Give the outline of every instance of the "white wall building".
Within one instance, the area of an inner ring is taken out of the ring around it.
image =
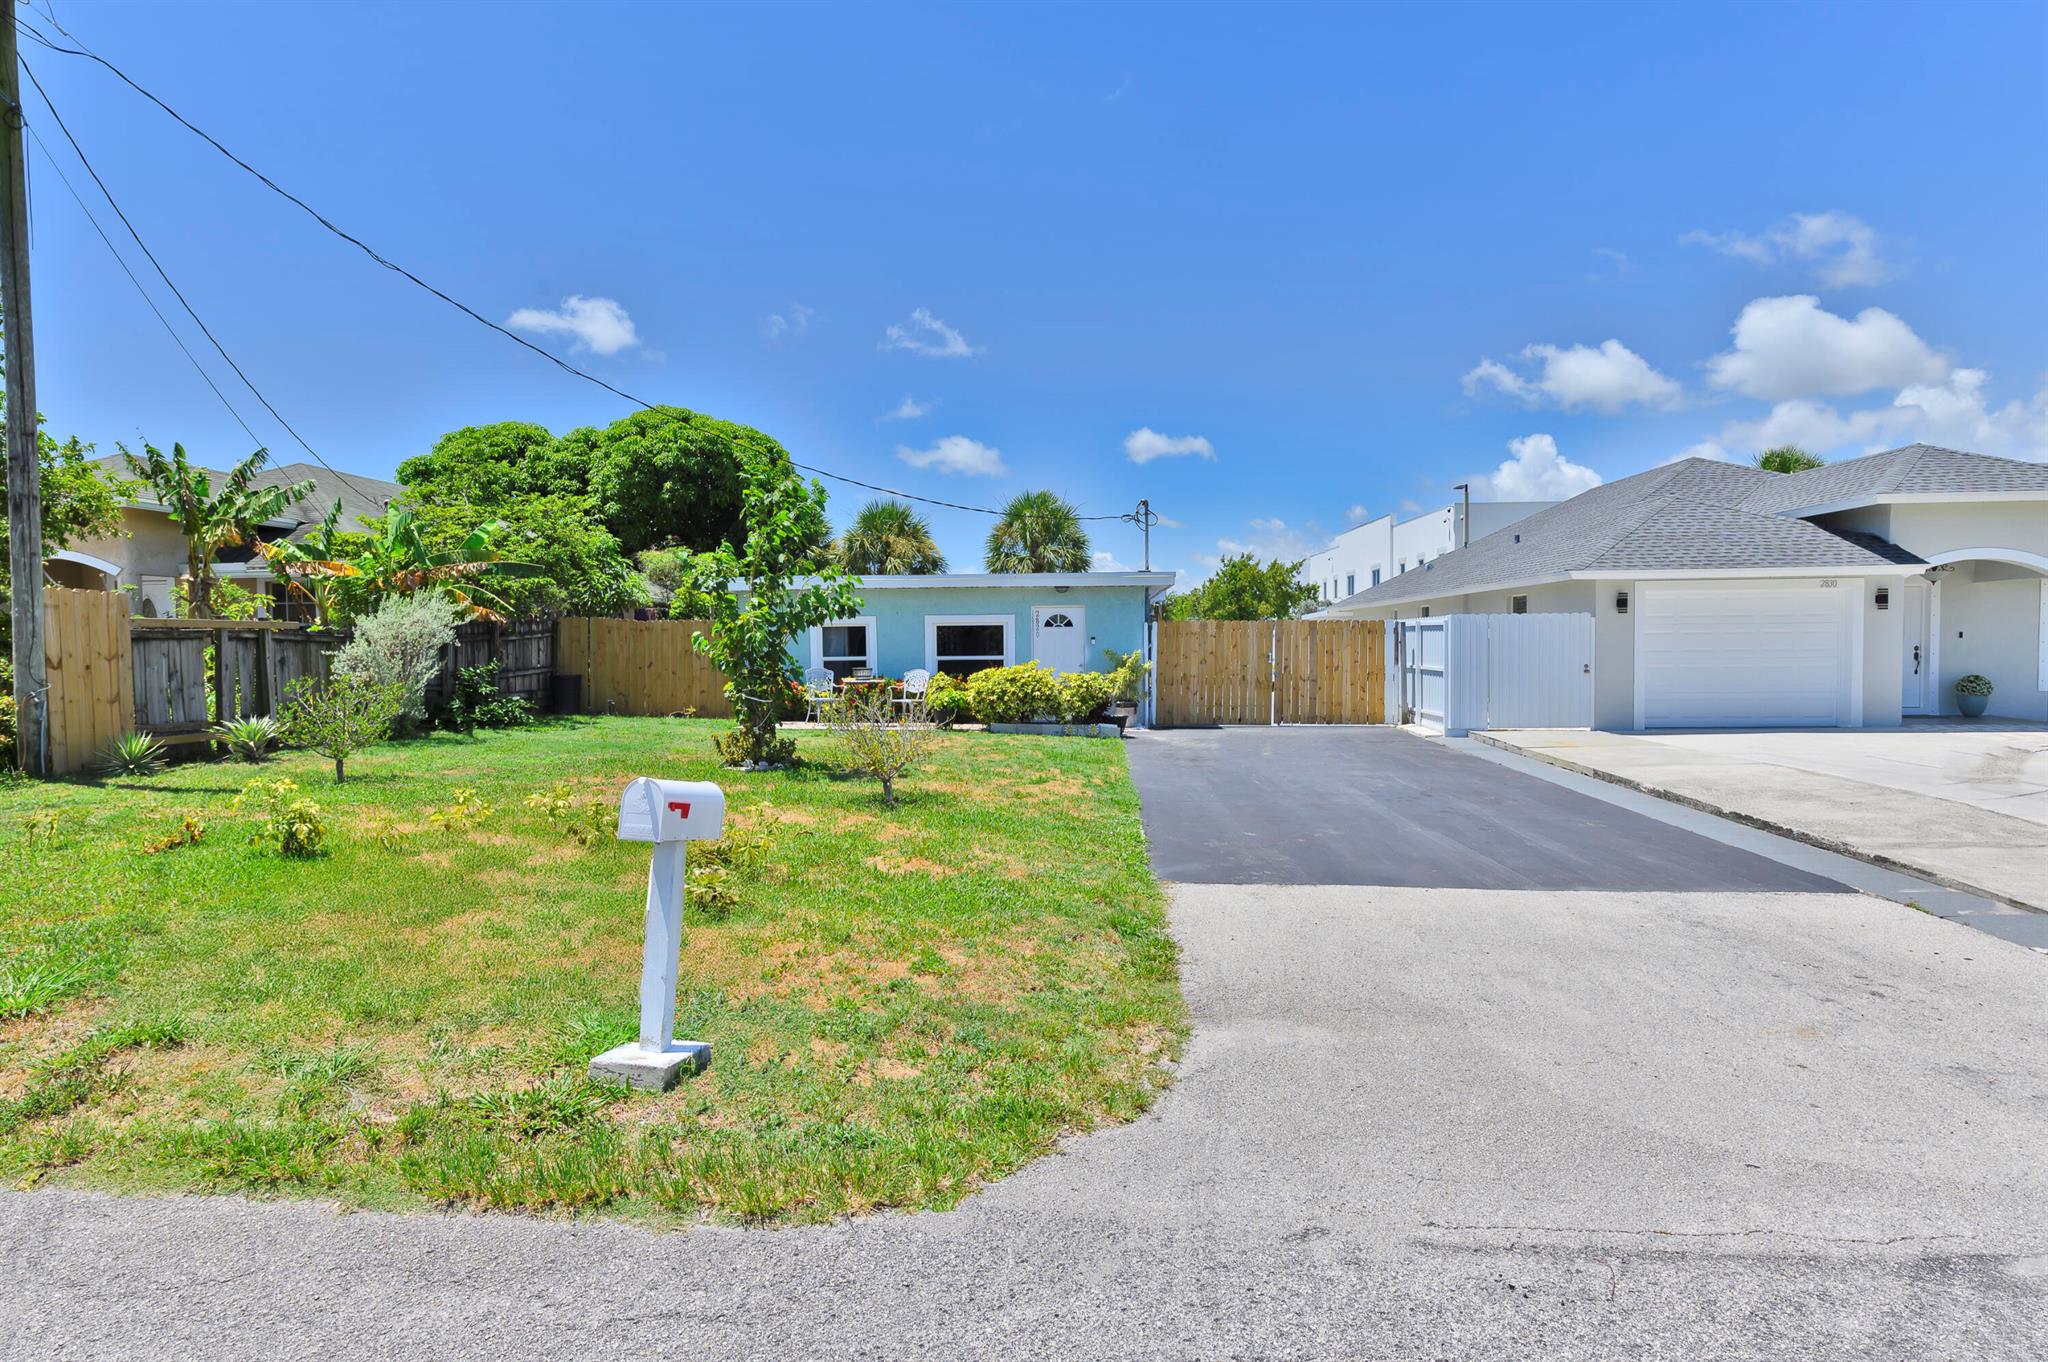
[[[1365,590],[1430,561],[1470,540],[1477,540],[1557,503],[1544,501],[1472,503],[1470,533],[1464,534],[1464,508],[1461,501],[1399,521],[1389,514],[1342,532],[1329,546],[1308,556],[1303,567],[1303,579],[1316,584],[1326,605]]]

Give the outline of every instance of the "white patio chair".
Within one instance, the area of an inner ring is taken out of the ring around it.
[[[835,699],[835,679],[830,670],[822,667],[807,669],[804,675],[804,692],[807,719],[813,722],[820,721],[826,709]]]
[[[907,671],[902,678],[901,693],[896,702],[903,707],[906,715],[915,704],[923,700],[930,686],[931,675],[928,670],[919,668]]]

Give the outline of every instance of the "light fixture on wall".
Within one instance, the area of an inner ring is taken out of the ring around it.
[[[1875,608],[1880,611],[1888,610],[1889,604],[1889,591],[1887,587],[1880,586],[1876,589],[1874,600]]]
[[[1615,600],[1615,606],[1617,614],[1627,614],[1629,609],[1629,593],[1625,589],[1617,592]]]

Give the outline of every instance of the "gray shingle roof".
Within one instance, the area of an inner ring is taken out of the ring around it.
[[[303,530],[318,524],[338,498],[343,506],[339,529],[360,530],[359,518],[383,516],[388,503],[406,490],[400,484],[352,473],[340,477],[319,464],[299,463],[266,466],[253,480],[260,487],[311,480],[315,485],[313,492],[288,511],[285,517],[299,520]],[[118,454],[98,458],[92,461],[118,478],[131,477],[125,458]],[[227,475],[221,470],[201,467],[216,483]]]
[[[1554,580],[1575,572],[1649,572],[1913,566],[1922,560],[1877,536],[1829,529],[1783,512],[1885,493],[2048,491],[2048,467],[1918,445],[1792,475],[1770,473],[1745,465],[1692,458],[1602,485],[1338,603],[1338,608],[1382,606]]]
[[[1924,444],[1917,444],[1790,475],[1775,477],[1752,492],[1741,504],[1747,510],[1777,513],[1889,494],[2048,492],[2048,466],[1958,451]]]

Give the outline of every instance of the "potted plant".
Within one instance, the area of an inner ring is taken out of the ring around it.
[[[1151,669],[1151,664],[1143,659],[1139,652],[1121,653],[1108,648],[1105,652],[1111,665],[1112,699],[1107,712],[1109,720],[1116,723],[1120,731],[1136,713],[1145,678]]]
[[[1994,690],[1992,682],[1981,674],[1969,674],[1960,678],[1954,686],[1959,711],[1963,716],[1975,718],[1985,715],[1989,698]]]

